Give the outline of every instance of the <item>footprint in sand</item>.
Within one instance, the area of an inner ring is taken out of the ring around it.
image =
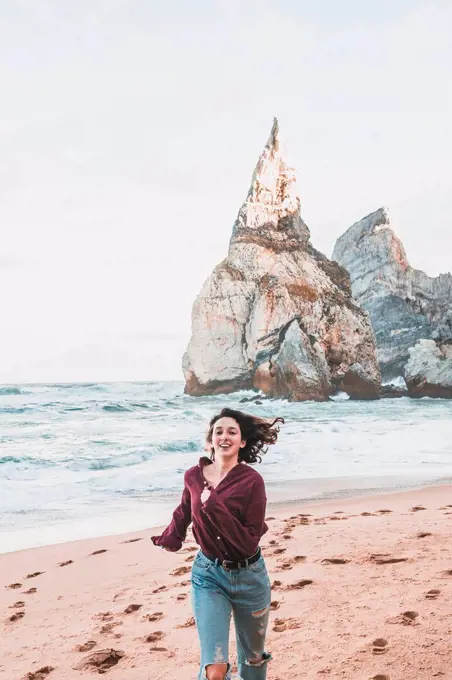
[[[29,574],[24,578],[29,579],[34,578],[45,573],[46,572],[42,572],[36,571],[38,572],[34,572]]]
[[[298,590],[302,589],[308,585],[312,585],[313,581],[309,579],[303,579],[293,582],[295,583],[289,584],[284,588],[287,590]]]
[[[162,585],[152,591],[153,595],[154,594],[166,591],[168,589],[167,586],[163,585]]]
[[[383,514],[388,514],[394,512],[390,509],[381,509],[377,511],[378,513]]]
[[[275,520],[275,517],[266,517],[265,520],[266,522]]]
[[[113,612],[109,611],[105,612],[101,612],[96,614],[91,617],[96,620],[109,621],[113,620],[114,617]]]
[[[97,644],[97,642],[93,640],[90,640],[82,644],[76,645],[75,650],[76,651],[82,653],[84,653],[92,650]]]
[[[25,602],[21,601],[16,601],[15,603],[9,606],[9,608],[21,608],[25,607]]]
[[[272,611],[277,610],[280,606],[280,602],[276,600],[275,600],[270,603],[270,610]]]
[[[385,674],[378,674],[374,676],[368,680],[390,680],[390,676],[389,676]]]
[[[134,538],[128,539],[124,541],[122,541],[122,544],[134,543],[139,541],[144,540],[140,537],[136,538]]]
[[[119,662],[125,655],[124,651],[108,648],[110,649],[105,649],[95,652],[73,668],[76,670],[91,670],[96,669],[98,673],[102,674],[119,663]]]
[[[160,620],[165,617],[164,616],[163,612],[156,612],[144,617],[151,622],[155,622]]]
[[[63,562],[62,562],[57,566],[62,567],[63,567],[67,566],[71,564],[73,564],[73,560],[68,560]]]
[[[175,587],[185,587],[190,585],[190,580],[185,580],[175,584],[174,588]]]
[[[278,569],[285,570],[290,570],[293,568],[294,564],[290,561],[287,561],[277,565]]]
[[[107,552],[107,549],[100,549],[95,551],[94,551],[89,555],[92,556],[102,554]]]
[[[25,612],[24,611],[20,611],[10,616],[8,620],[11,622],[15,622],[21,619],[25,616]]]
[[[437,599],[441,592],[439,589],[430,589],[425,595],[425,597],[426,599],[435,600]]]
[[[278,580],[274,580],[272,584],[271,583],[271,588],[275,590],[280,588],[282,586],[282,582]]]
[[[276,618],[274,622],[273,629],[271,629],[275,632],[283,632],[289,629],[296,629],[300,627],[301,623],[294,618],[286,618],[288,619],[280,618]]]
[[[276,548],[273,552],[272,554],[275,555],[283,554],[288,549],[284,548]]]
[[[187,594],[183,593],[178,595],[177,594],[176,600],[181,601],[182,601],[188,598]]]
[[[376,638],[372,643],[372,653],[375,654],[382,654],[386,652],[388,647],[388,641],[382,638]]]
[[[321,560],[321,564],[340,565],[349,563],[349,560],[342,558],[337,557],[333,557],[331,558],[326,558]]]
[[[270,540],[269,543],[269,545],[276,545],[277,543],[277,541],[273,539],[274,540]]]
[[[443,571],[441,576],[444,578],[447,578],[452,577],[452,569],[448,569]]]
[[[383,554],[371,554],[369,560],[374,563],[381,565],[390,564],[394,564],[408,561],[408,558],[398,557],[391,556],[390,554],[386,554],[382,553]]]
[[[191,567],[189,566],[181,566],[177,568],[176,568],[171,572],[169,573],[173,576],[177,576],[189,573],[191,571]]]
[[[416,534],[416,538],[423,538],[427,537],[432,536],[432,533],[430,532],[419,532]]]
[[[300,556],[295,556],[292,558],[288,558],[283,562],[278,565],[279,568],[284,570],[288,570],[293,568],[296,564],[306,561],[306,556],[304,556],[298,555]]]
[[[29,589],[25,591],[24,590],[24,594],[30,595],[31,594],[35,594],[37,592],[37,588],[33,587]]]
[[[155,631],[147,636],[144,640],[148,643],[152,643],[157,642],[165,637],[165,633],[162,631]]]
[[[134,612],[137,611],[142,608],[143,605],[141,604],[130,604],[124,611],[125,614],[129,614]]]
[[[195,626],[195,621],[194,617],[189,617],[186,622],[177,626],[175,627],[179,629]]]
[[[195,558],[195,556],[192,555],[188,556],[185,560],[185,562],[193,562]]]
[[[34,672],[28,672],[22,680],[43,680],[55,669],[51,666],[45,666]]]
[[[22,585],[21,583],[12,583],[5,587],[8,588],[13,589],[17,589],[23,586]]]
[[[402,623],[406,625],[410,625],[414,624],[419,616],[418,612],[410,610],[406,611],[401,614],[401,619]]]
[[[416,505],[411,508],[411,512],[416,512],[426,510],[426,508],[424,506],[420,505]]]
[[[101,627],[100,632],[102,634],[108,634],[112,632],[114,628],[120,625],[122,625],[122,622],[116,621],[118,622],[111,622],[107,623]]]
[[[366,517],[371,516],[376,516],[372,513],[370,512],[362,512],[361,515],[362,516]]]

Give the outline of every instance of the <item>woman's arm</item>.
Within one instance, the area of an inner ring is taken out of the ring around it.
[[[258,478],[254,483],[251,489],[247,506],[244,515],[243,522],[230,512],[227,507],[219,497],[214,488],[211,492],[209,497],[201,508],[201,512],[205,513],[218,531],[227,536],[237,553],[249,556],[254,553],[264,532],[266,504],[266,495],[264,482],[262,478]]]
[[[170,524],[160,536],[152,536],[151,539],[154,545],[162,547],[173,552],[179,551],[185,539],[188,527],[191,522],[191,501],[190,492],[186,483],[185,484],[180,504],[174,512],[172,520]]]

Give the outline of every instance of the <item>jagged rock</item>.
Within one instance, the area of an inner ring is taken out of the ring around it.
[[[409,349],[409,359],[405,367],[405,379],[410,397],[433,397],[452,398],[452,344],[439,342],[429,339],[422,339],[414,347]]]
[[[380,398],[399,398],[408,396],[408,392],[406,388],[403,388],[395,385],[389,384],[385,384],[387,385],[382,385],[380,393]]]
[[[294,170],[287,164],[281,149],[278,124],[275,120],[269,139],[254,171],[251,186],[234,225],[227,258],[215,268],[194,304],[192,316],[192,336],[183,360],[187,394],[198,395],[230,392],[242,389],[257,389],[270,396],[300,400],[313,399],[324,400],[338,387],[358,398],[376,398],[379,392],[380,378],[375,351],[375,343],[368,316],[352,298],[349,278],[345,270],[314,249],[310,243],[310,233],[300,214],[300,200],[296,190]]]
[[[443,341],[452,340],[452,277],[450,273],[433,278],[409,265],[403,245],[392,230],[388,209],[381,208],[353,225],[337,240],[333,253],[333,259],[346,268],[350,276],[353,296],[369,314],[375,334],[377,345],[377,354],[383,379],[390,379],[403,374],[403,368],[409,358],[408,350],[422,338],[431,338]]]

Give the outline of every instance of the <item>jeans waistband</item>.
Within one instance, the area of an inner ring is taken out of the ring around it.
[[[234,560],[222,560],[218,558],[214,558],[207,555],[203,554],[207,559],[216,564],[220,566],[227,571],[238,569],[246,568],[259,560],[261,556],[261,550],[259,546],[257,551],[251,556],[242,560],[232,561]]]

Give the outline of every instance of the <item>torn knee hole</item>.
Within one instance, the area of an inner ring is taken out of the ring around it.
[[[252,612],[252,617],[255,618],[260,618],[267,614],[269,610],[269,607],[267,607],[263,609],[258,611]]]
[[[268,662],[271,658],[271,654],[265,652],[262,654],[258,653],[251,659],[247,660],[247,665],[254,666],[262,666]]]

